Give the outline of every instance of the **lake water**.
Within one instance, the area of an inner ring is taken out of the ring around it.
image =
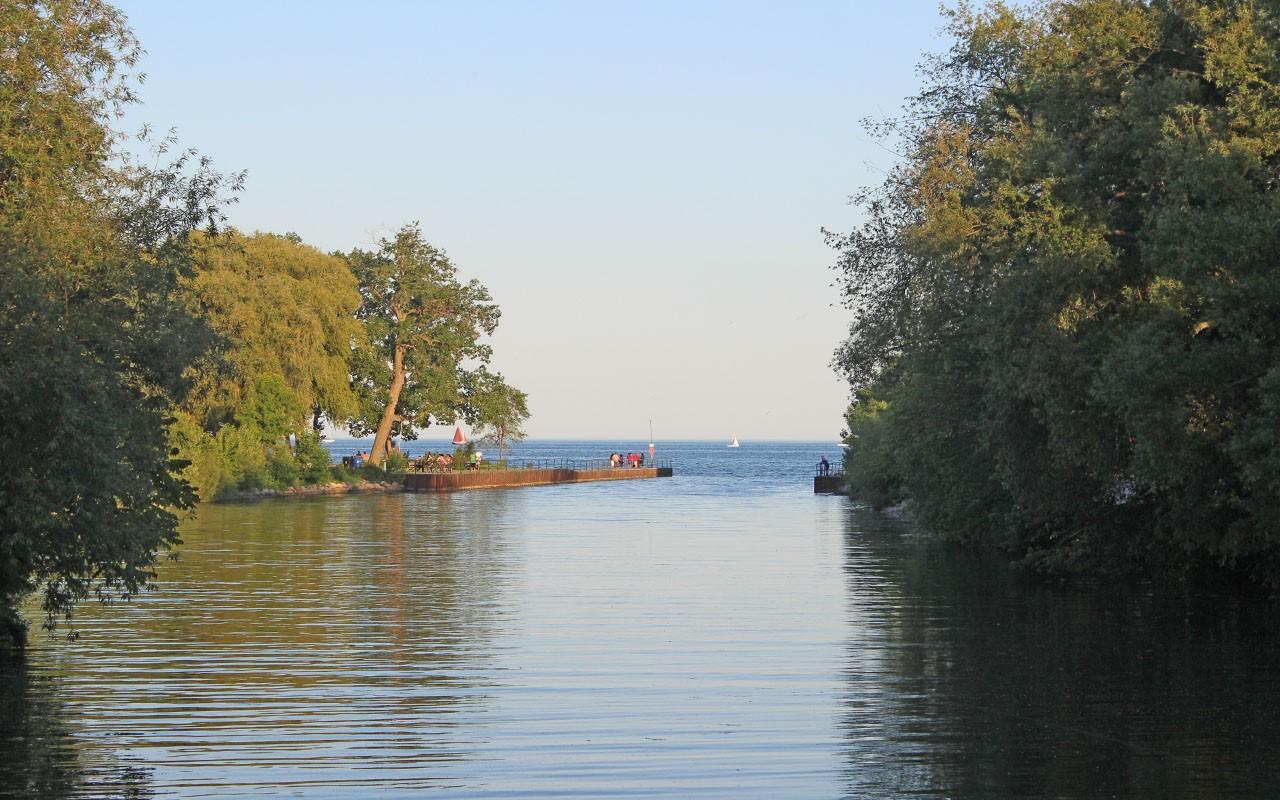
[[[435,495],[346,496],[205,507],[185,526],[181,560],[163,565],[159,591],[111,608],[84,605],[75,644],[36,631],[26,664],[0,663],[0,795],[7,797],[875,798],[884,797],[1280,797],[1280,615],[1270,602],[1153,586],[1046,586],[991,558],[940,545],[842,498],[811,494],[812,466],[833,444],[662,444],[658,455],[675,459],[676,478]],[[644,443],[529,443],[524,455],[596,457]]]

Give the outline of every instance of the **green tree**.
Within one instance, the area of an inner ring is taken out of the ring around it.
[[[276,376],[296,399],[299,412],[288,429],[300,431],[304,414],[318,425],[325,417],[338,423],[358,412],[357,402],[350,385],[349,361],[361,329],[354,316],[360,300],[353,275],[343,260],[302,243],[297,237],[266,234],[245,235],[232,231],[217,237],[198,238],[195,251],[196,271],[182,283],[187,306],[224,340],[224,347],[201,364],[181,408],[211,432],[233,419],[261,377]]]
[[[0,325],[0,469],[0,622],[16,642],[24,640],[26,624],[16,609],[26,595],[41,590],[47,625],[69,616],[75,603],[89,596],[129,596],[148,584],[158,555],[178,542],[175,511],[190,507],[195,495],[175,475],[165,425],[171,401],[184,389],[183,371],[211,341],[176,299],[178,281],[191,264],[188,234],[198,226],[219,223],[219,197],[228,184],[203,161],[184,154],[167,167],[150,170],[116,158],[109,119],[133,98],[129,72],[139,50],[120,13],[96,0],[38,0],[0,5]]]
[[[529,416],[526,393],[509,386],[500,375],[480,369],[473,374],[466,391],[468,418],[475,421],[472,428],[473,436],[498,448],[500,458],[504,458],[511,445],[522,441],[527,437],[523,427]]]
[[[376,435],[369,459],[376,466],[384,457],[392,435],[413,439],[417,430],[436,422],[449,424],[460,418],[475,422],[480,409],[468,403],[468,393],[478,379],[476,374],[491,358],[491,348],[484,339],[496,329],[500,314],[488,291],[476,281],[460,282],[455,268],[444,252],[425,242],[416,223],[404,226],[394,238],[381,240],[378,251],[355,250],[347,257],[358,283],[362,301],[356,316],[364,323],[368,345],[354,358],[354,385],[361,399],[361,410],[350,426],[353,436]]]
[[[219,336],[220,346],[189,371],[191,386],[178,405],[172,441],[180,456],[190,464],[183,474],[206,500],[239,488],[283,488],[303,479],[312,482],[328,477],[315,468],[316,454],[312,448],[303,460],[284,443],[290,433],[300,438],[310,427],[318,431],[325,418],[343,422],[359,408],[351,388],[348,362],[363,331],[353,316],[359,301],[354,279],[344,260],[303,244],[296,235],[244,234],[230,230],[217,237],[197,236],[194,242],[195,269],[181,283],[182,302]]]
[[[975,12],[963,7],[951,14],[954,47],[927,63],[928,87],[887,130],[907,154],[882,187],[860,196],[868,221],[852,234],[831,235],[855,322],[836,359],[857,389],[868,389],[889,405],[886,431],[899,481],[929,525],[969,540],[996,544],[1049,567],[1214,562],[1280,585],[1280,483],[1274,479],[1279,421],[1271,393],[1280,372],[1280,291],[1271,257],[1277,246],[1277,170],[1280,166],[1280,37],[1275,4],[1247,2],[1056,0],[1017,8],[997,3]]]

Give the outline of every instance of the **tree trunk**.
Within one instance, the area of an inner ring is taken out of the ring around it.
[[[374,466],[378,465],[384,460],[391,429],[397,417],[396,411],[399,396],[405,384],[406,377],[404,367],[404,345],[397,345],[394,351],[392,370],[392,379],[389,389],[388,400],[375,434],[375,440],[369,455],[369,463]]]

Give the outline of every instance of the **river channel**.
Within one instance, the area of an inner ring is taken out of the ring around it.
[[[483,798],[1280,797],[1280,612],[1269,602],[1202,590],[1146,585],[1049,585],[986,555],[956,550],[842,498],[811,494],[812,466],[833,444],[745,443],[736,451],[711,443],[664,444],[659,455],[675,459],[675,478],[434,495],[368,495],[205,506],[185,526],[180,559],[162,565],[158,590],[127,603],[82,606],[75,643],[36,630],[25,663],[0,661],[0,796],[25,798],[274,797]],[[530,443],[527,456],[607,457],[612,443]]]

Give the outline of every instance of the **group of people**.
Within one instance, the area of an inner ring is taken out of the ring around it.
[[[341,459],[343,467],[349,469],[360,469],[370,463],[370,455],[368,451],[364,450],[359,450],[351,456],[346,456]],[[387,444],[385,456],[389,456],[400,452],[396,439],[390,439]]]
[[[344,468],[351,469],[361,469],[369,460],[369,452],[361,450],[350,456],[346,456],[342,458],[342,464]]]
[[[418,458],[411,461],[410,466],[414,471],[423,472],[446,472],[453,471],[455,463],[455,455],[448,453],[437,453],[429,451]],[[465,457],[465,468],[470,470],[479,468],[483,460],[483,455],[478,451],[474,451]]]
[[[643,467],[645,462],[645,456],[643,452],[629,452],[624,455],[614,451],[609,458],[611,468],[616,468],[624,465],[628,467]]]

